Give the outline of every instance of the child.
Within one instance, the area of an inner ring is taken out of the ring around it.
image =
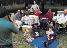
[[[28,28],[27,27],[24,34],[24,38],[25,38],[27,42],[31,42],[35,39],[31,37],[30,33]]]
[[[34,11],[34,14],[39,17],[40,17],[39,14],[43,13],[39,10],[38,10],[37,6]]]
[[[35,38],[39,36],[40,36],[40,31],[38,30],[40,30],[38,26],[38,23],[35,23],[33,26],[32,31],[33,35]]]
[[[54,36],[52,35],[51,37],[50,34],[55,34],[54,33],[52,30],[52,26],[51,28],[50,26],[49,31],[46,32],[48,40],[50,40],[54,38]]]

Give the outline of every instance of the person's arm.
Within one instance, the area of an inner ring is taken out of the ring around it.
[[[13,21],[17,20],[17,14],[15,14],[13,19],[15,20]]]
[[[31,10],[33,10],[33,4],[30,9]]]
[[[14,26],[18,28],[17,24],[14,22],[14,17],[13,16],[9,16],[10,19]]]
[[[51,33],[50,36],[56,36],[56,35],[55,31],[52,35]]]
[[[17,30],[15,31],[18,31],[18,32],[15,33],[18,33],[19,32],[19,28],[18,27],[16,23],[14,21],[14,17],[13,16],[9,16],[10,19],[13,24],[12,26],[13,28],[12,29],[13,31]],[[15,29],[15,30],[14,30],[14,29]]]
[[[38,32],[40,35],[40,28],[38,26]]]
[[[56,31],[52,31],[55,33],[51,34],[49,35],[51,36],[56,36],[57,32],[56,34]]]

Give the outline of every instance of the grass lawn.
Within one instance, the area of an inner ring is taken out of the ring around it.
[[[36,48],[32,46],[31,46],[26,42],[25,41],[23,37],[23,32],[18,33],[20,34],[14,34],[13,32],[13,42],[14,48]],[[67,41],[66,43],[67,39],[67,34],[59,34],[58,33],[57,38],[59,41],[59,46],[58,44],[57,48],[67,48]],[[42,32],[44,32],[43,30]]]

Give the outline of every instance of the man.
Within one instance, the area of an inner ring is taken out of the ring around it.
[[[59,15],[58,13],[57,15],[57,20],[59,24],[65,24],[67,21],[67,9],[64,9],[64,10],[63,14]]]
[[[22,15],[21,17],[20,11],[19,9],[15,15],[14,14],[14,19],[15,23],[17,23],[19,30],[22,25],[21,20],[20,22]]]
[[[13,48],[12,41],[12,31],[14,33],[18,33],[19,31],[19,30],[16,24],[13,20],[13,16],[10,16],[9,14],[9,19],[12,21],[9,21],[5,19],[6,15],[8,15],[8,13],[6,9],[2,7],[0,7],[0,48]]]
[[[14,16],[14,21],[19,20],[20,20],[22,16],[21,17],[20,10],[18,10],[16,14]]]

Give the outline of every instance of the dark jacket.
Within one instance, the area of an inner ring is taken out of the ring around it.
[[[32,29],[32,31],[33,35],[37,35],[34,33],[37,32],[40,34],[40,30],[39,32],[40,28],[39,27],[35,28],[34,26]]]
[[[50,35],[55,35],[56,36],[58,31],[56,27],[52,27],[52,29],[54,32],[55,33]],[[50,26],[48,24],[47,30],[48,30]]]

